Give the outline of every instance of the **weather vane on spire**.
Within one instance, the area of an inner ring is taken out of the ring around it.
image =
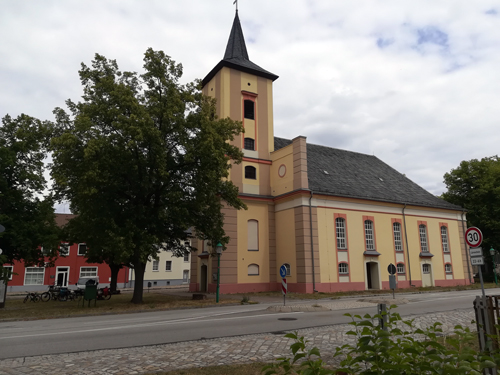
[[[238,0],[234,0],[233,5],[236,4],[236,13],[238,10]]]

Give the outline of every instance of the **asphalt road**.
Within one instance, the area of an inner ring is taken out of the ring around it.
[[[290,313],[270,312],[265,309],[269,306],[281,304],[277,302],[253,305],[212,307],[208,308],[85,317],[32,321],[6,322],[0,323],[0,359],[50,354],[57,354],[93,350],[129,347],[159,344],[259,333],[280,331],[345,323],[349,321],[348,317],[343,316],[346,310],[315,312],[296,312]],[[397,310],[402,316],[419,315],[426,313],[470,309],[474,298],[480,291],[449,292],[400,295],[397,297],[409,299],[409,304],[400,305]],[[349,309],[349,312],[357,314],[376,313],[376,307],[370,308]],[[313,300],[292,301],[296,304],[303,303],[311,305],[317,302]],[[487,294],[500,294],[500,289],[488,289]]]

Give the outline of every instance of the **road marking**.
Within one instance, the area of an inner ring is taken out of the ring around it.
[[[191,321],[195,319],[200,322],[205,321],[214,321],[227,320],[246,319],[259,317],[266,316],[270,316],[270,314],[260,314],[260,315],[237,317],[225,318],[215,318],[217,319],[207,318],[193,317],[189,318],[173,320],[169,321],[148,323],[141,324],[110,327],[90,329],[72,331],[62,332],[55,332],[35,334],[12,336],[0,337],[0,340],[8,339],[23,338],[45,336],[51,336],[69,334],[79,333],[94,332],[110,330],[126,329],[143,327],[159,325],[170,325],[176,323],[191,323]],[[291,312],[289,313],[285,313],[273,314],[274,316],[281,315],[301,314],[304,312]]]

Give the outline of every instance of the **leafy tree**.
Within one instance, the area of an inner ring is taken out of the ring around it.
[[[500,159],[496,156],[484,158],[480,160],[474,159],[467,161],[462,161],[458,168],[452,170],[444,175],[444,181],[448,190],[444,193],[442,197],[449,202],[462,206],[467,210],[467,220],[471,226],[476,226],[482,231],[484,239],[482,247],[487,251],[491,247],[500,248]]]
[[[44,256],[40,250],[40,244],[47,255],[53,257],[57,255],[58,239],[58,229],[55,223],[55,216],[51,197],[42,197],[46,187],[46,181],[44,177],[44,162],[52,128],[50,122],[43,122],[23,114],[14,119],[8,115],[3,118],[0,130],[0,223],[5,227],[5,231],[0,234],[0,247],[2,251],[0,258],[0,269],[3,263],[10,263],[16,260],[24,261],[28,265],[35,265],[44,266]]]
[[[77,103],[67,100],[69,114],[59,107],[55,111],[57,136],[52,140],[53,160],[52,174],[57,198],[69,200],[72,212],[78,215],[80,223],[86,223],[88,250],[91,257],[103,249],[113,252],[113,262],[131,265],[135,271],[136,279],[132,303],[142,303],[144,273],[146,262],[167,248],[179,256],[184,254],[188,228],[193,227],[198,237],[227,244],[229,239],[224,233],[222,207],[226,205],[239,209],[245,207],[238,197],[237,187],[227,179],[231,160],[237,163],[242,159],[242,152],[228,142],[243,130],[241,124],[229,119],[217,119],[214,100],[201,95],[199,83],[179,84],[183,68],[162,52],[147,49],[144,59],[144,73],[122,72],[115,61],[96,54],[91,67],[83,64],[79,72],[83,90],[82,101]],[[103,247],[98,243],[107,236]]]

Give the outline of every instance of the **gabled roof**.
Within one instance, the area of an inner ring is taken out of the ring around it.
[[[463,210],[458,206],[447,202],[433,195],[376,157],[369,155],[312,144],[307,144],[307,164],[309,188],[315,193],[335,196],[356,198],[394,203],[455,210]],[[274,137],[275,150],[285,147],[293,142],[290,140]]]
[[[263,77],[273,81],[277,79],[278,76],[262,68],[250,61],[248,55],[244,38],[240,22],[237,10],[235,16],[223,60],[218,63],[202,81],[202,85],[205,86],[215,75],[218,71],[224,67],[228,67],[237,70]]]

